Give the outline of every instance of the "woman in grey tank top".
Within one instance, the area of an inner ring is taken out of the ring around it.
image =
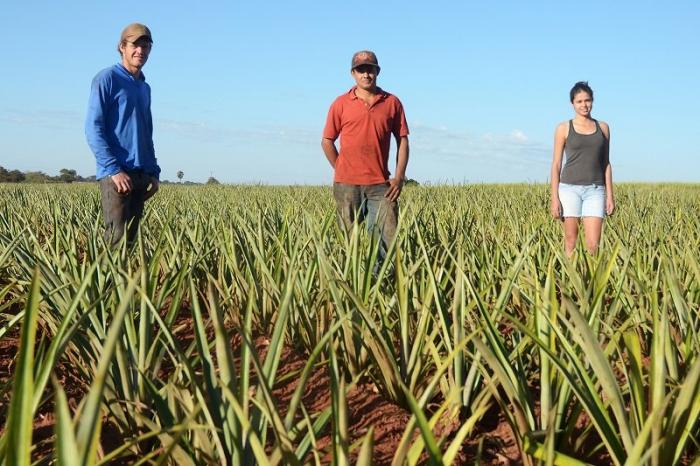
[[[573,119],[559,124],[555,131],[553,160],[551,170],[551,213],[553,217],[563,221],[565,250],[568,257],[572,255],[576,245],[580,219],[582,219],[586,249],[593,255],[598,249],[604,217],[613,213],[615,207],[612,184],[612,170],[609,158],[610,129],[606,123],[592,118],[593,91],[586,82],[577,82],[570,92],[570,98],[575,114]],[[562,168],[562,161],[565,153],[567,160]]]

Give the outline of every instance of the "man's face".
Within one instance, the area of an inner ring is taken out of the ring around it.
[[[120,49],[122,56],[122,61],[126,68],[132,70],[134,69],[139,70],[144,66],[148,59],[152,45],[151,41],[144,37],[142,37],[133,42],[125,41],[120,45]]]
[[[356,82],[358,88],[365,90],[371,91],[376,88],[376,84],[378,72],[376,67],[372,65],[361,65],[354,68],[351,73]]]

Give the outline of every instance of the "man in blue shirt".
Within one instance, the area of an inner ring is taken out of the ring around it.
[[[119,242],[127,228],[127,242],[133,242],[142,216],[145,202],[158,191],[160,170],[155,154],[152,136],[153,126],[151,111],[151,91],[141,70],[148,59],[153,42],[151,32],[145,25],[134,23],[127,26],[123,31],[117,48],[121,56],[121,62],[98,73],[92,82],[85,128],[88,143],[95,156],[97,168],[96,176],[100,184],[103,214],[106,228],[105,238],[108,243],[115,244]]]

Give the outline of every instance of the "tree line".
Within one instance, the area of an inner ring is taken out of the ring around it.
[[[95,182],[97,178],[93,175],[88,177],[83,177],[77,174],[76,170],[63,168],[59,171],[59,175],[55,176],[51,176],[41,171],[32,171],[22,172],[18,170],[8,170],[0,165],[0,183],[62,183],[85,182]],[[177,175],[179,182],[187,185],[200,184],[189,181],[182,181],[184,176],[184,172],[178,170]],[[221,184],[217,179],[212,176],[208,178],[205,184]],[[418,181],[411,179],[407,179],[404,185],[408,186],[419,185]],[[162,180],[160,184],[169,184],[169,180]]]
[[[0,165],[0,182],[19,183],[23,182],[32,183],[53,183],[92,182],[96,181],[96,176],[83,177],[78,174],[76,170],[63,168],[59,172],[58,176],[52,176],[40,171],[31,171],[23,172],[19,170],[8,170]]]
[[[75,169],[62,168],[57,176],[52,176],[40,171],[31,171],[23,172],[19,170],[9,170],[0,165],[0,183],[62,183],[85,182],[96,182],[96,175],[86,177],[80,176]],[[178,170],[177,176],[181,184],[190,185],[202,184],[188,181],[183,181],[184,172]],[[205,184],[221,184],[217,179],[212,176],[208,178]],[[161,180],[161,184],[170,184],[171,182],[167,180]]]

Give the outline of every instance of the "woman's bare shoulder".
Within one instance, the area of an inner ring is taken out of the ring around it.
[[[569,121],[567,120],[562,122],[561,122],[556,126],[555,130],[555,134],[559,136],[563,136],[566,137],[568,136],[569,126]]]

